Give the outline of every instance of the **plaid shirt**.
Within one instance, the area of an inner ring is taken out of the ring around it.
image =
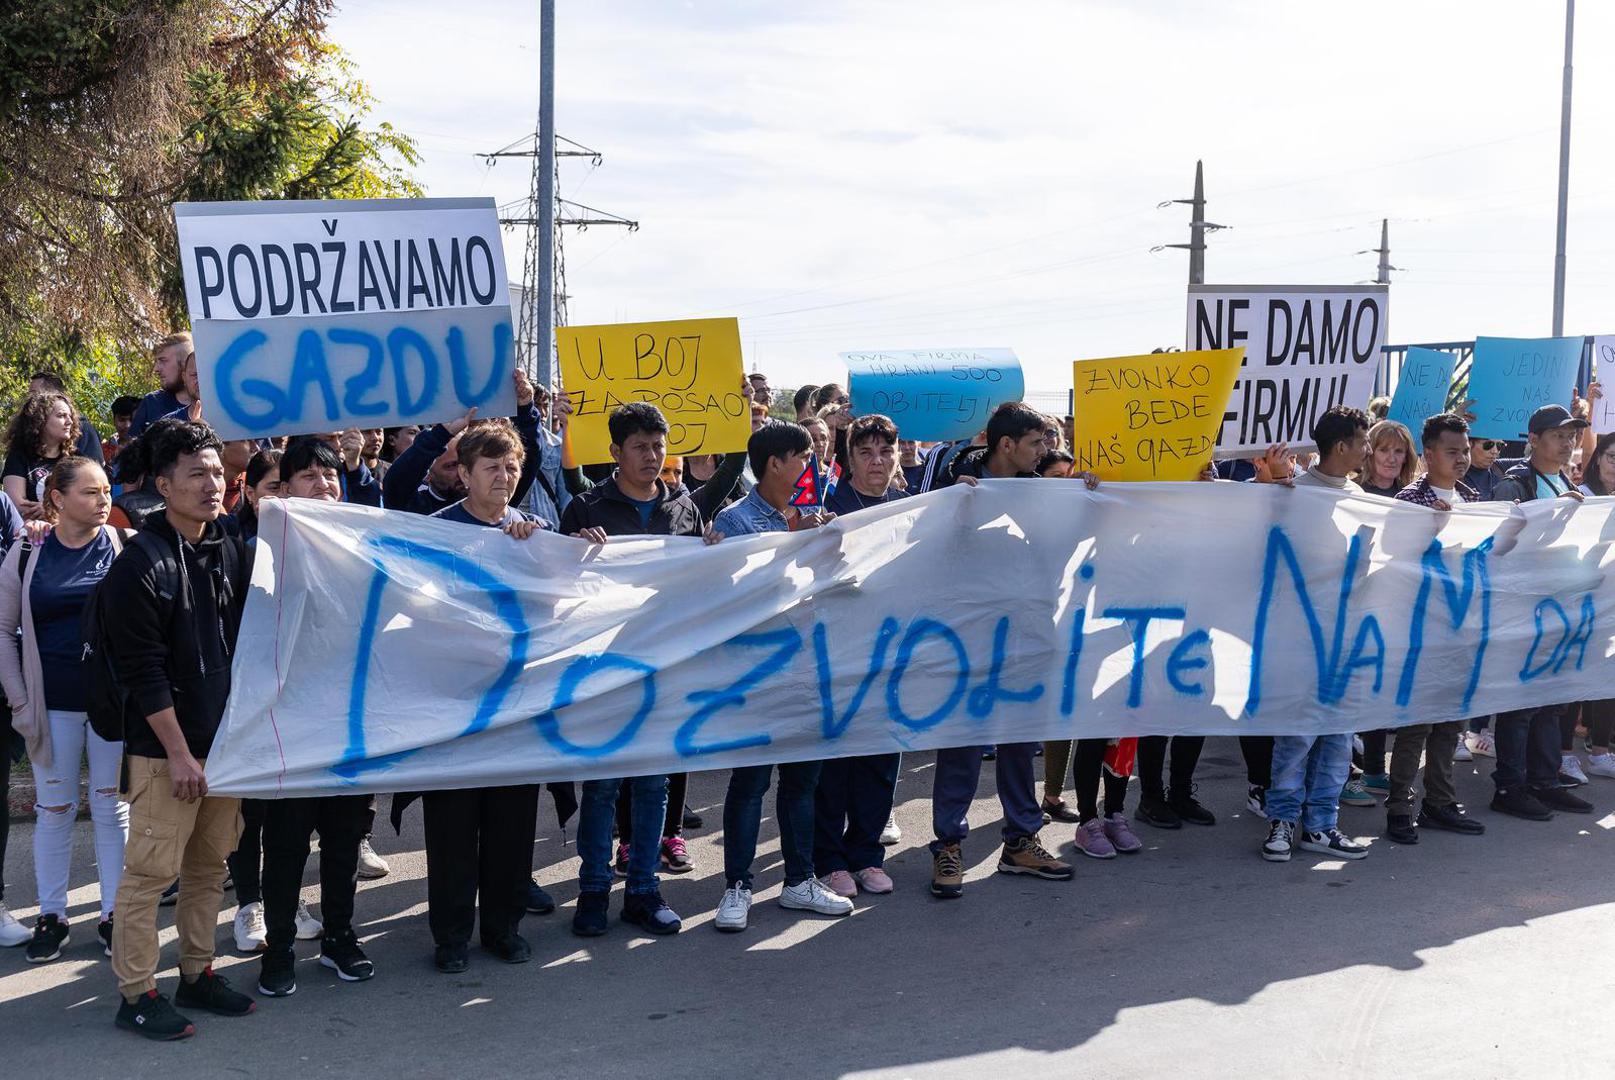
[[[1430,483],[1428,475],[1424,475],[1397,493],[1395,499],[1433,508],[1439,500]],[[1455,491],[1460,502],[1476,502],[1481,501],[1479,494],[1472,488],[1459,481],[1455,484]]]

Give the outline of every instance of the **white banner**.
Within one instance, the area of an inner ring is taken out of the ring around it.
[[[175,204],[174,211],[206,420],[226,439],[427,423],[460,415],[475,405],[485,417],[515,412],[510,294],[493,198],[302,201]]]
[[[1600,381],[1601,396],[1592,403],[1591,418],[1594,431],[1600,435],[1615,429],[1615,335],[1598,335],[1593,338],[1592,358],[1593,366],[1593,378]],[[1602,386],[1602,381],[1607,379],[1610,383],[1609,387]]]
[[[1257,456],[1273,443],[1288,442],[1292,448],[1312,447],[1310,432],[1316,418],[1335,404],[1366,409],[1380,363],[1387,330],[1388,286],[1259,286],[1189,285],[1186,348],[1192,350],[1246,347],[1245,359],[1228,404],[1215,453],[1219,459]]]
[[[543,532],[522,543],[490,529],[347,505],[266,499],[228,712],[207,767],[220,792],[255,797],[441,788],[632,775],[953,746],[1091,736],[1345,732],[1610,696],[1613,588],[1607,581],[1615,499],[1481,505],[1446,513],[1364,495],[1230,483],[1076,484],[1007,479],[937,492],[861,512],[816,531],[728,539],[710,549],[689,538],[614,540],[601,548]]]

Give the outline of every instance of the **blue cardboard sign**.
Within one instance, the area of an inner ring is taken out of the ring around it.
[[[1411,346],[1407,351],[1387,417],[1402,424],[1417,437],[1426,419],[1444,412],[1457,357],[1454,353]]]
[[[1471,436],[1509,440],[1525,440],[1530,414],[1543,405],[1556,404],[1570,407],[1583,345],[1582,337],[1524,339],[1477,337],[1466,396],[1474,400],[1475,422],[1470,425]]]
[[[884,414],[894,421],[902,438],[929,441],[969,439],[986,426],[987,419],[1000,404],[1024,399],[1024,376],[1013,351],[1006,348],[957,348],[953,349],[856,351],[839,354],[848,367],[851,404],[856,415]]]

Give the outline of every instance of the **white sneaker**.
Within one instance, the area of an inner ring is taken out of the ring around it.
[[[1473,759],[1473,755],[1465,740],[1460,738],[1455,747],[1453,758],[1454,762],[1471,762]]]
[[[314,940],[323,936],[323,925],[320,920],[311,915],[305,902],[300,899],[298,903],[295,919],[296,932],[295,936],[297,940]]]
[[[1491,732],[1486,729],[1478,732],[1470,731],[1464,733],[1464,741],[1473,755],[1484,757],[1496,757],[1495,746]]]
[[[718,930],[728,932],[738,932],[747,929],[749,909],[752,903],[752,893],[748,887],[737,885],[726,890],[718,906],[714,924]]]
[[[1577,783],[1584,785],[1588,783],[1588,777],[1583,768],[1577,755],[1572,754],[1562,754],[1560,769],[1561,774],[1568,776]]]
[[[902,831],[895,821],[895,815],[889,815],[888,820],[879,837],[880,845],[889,846],[897,844],[901,841]]]
[[[1611,778],[1615,778],[1615,752],[1606,751],[1605,753],[1592,755],[1589,756],[1586,772],[1591,775]]]
[[[237,950],[244,953],[256,953],[266,949],[266,927],[261,902],[253,902],[241,907],[238,911],[233,924],[234,935]]]
[[[852,912],[854,905],[850,899],[836,894],[825,888],[818,879],[810,877],[798,885],[786,885],[778,901],[781,906],[789,909],[809,911],[830,916],[845,916]]]
[[[357,872],[357,877],[362,880],[372,880],[387,876],[390,872],[390,866],[373,848],[370,840],[367,836],[360,842]]]
[[[12,915],[4,904],[0,902],[0,947],[13,947],[20,946],[30,941],[32,937],[31,931]],[[0,762],[0,767],[9,767],[9,763]]]

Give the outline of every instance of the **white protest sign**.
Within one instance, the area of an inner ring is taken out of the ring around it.
[[[637,775],[964,745],[1124,735],[1330,733],[1440,721],[1609,694],[1615,589],[1602,568],[1615,556],[1615,499],[1474,505],[1446,513],[1385,499],[1315,489],[1220,483],[1060,484],[1039,480],[997,480],[892,502],[805,532],[729,538],[708,548],[695,538],[614,539],[600,547],[542,532],[520,542],[492,529],[343,504],[265,499],[227,713],[207,763],[211,788],[250,797],[446,788]]]
[[[174,208],[206,421],[226,439],[439,421],[477,407],[484,417],[515,412],[510,294],[493,198],[356,200],[176,204]]]
[[[969,439],[984,428],[993,411],[1002,403],[1022,400],[1025,392],[1023,372],[1014,352],[1007,348],[958,348],[923,350],[871,350],[839,353],[849,372],[849,396],[856,415],[884,414],[894,421],[902,438],[929,441]]]
[[[1600,385],[1600,397],[1592,402],[1591,420],[1594,431],[1600,435],[1615,429],[1615,335],[1599,335],[1594,337],[1592,351],[1594,378],[1600,380],[1608,379],[1611,384],[1607,387]]]
[[[1215,452],[1219,459],[1259,456],[1271,443],[1288,442],[1292,448],[1312,447],[1310,432],[1316,418],[1335,404],[1365,409],[1372,392],[1387,331],[1388,286],[1261,286],[1189,285],[1186,346],[1190,350],[1246,347],[1245,361],[1233,390]]]

